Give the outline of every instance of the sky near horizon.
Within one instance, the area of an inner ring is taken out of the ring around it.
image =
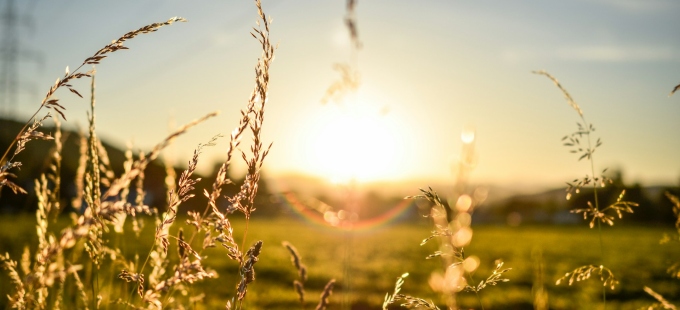
[[[272,68],[263,139],[275,142],[264,168],[266,175],[307,174],[333,181],[355,178],[360,182],[409,179],[453,180],[451,169],[461,152],[461,132],[474,128],[477,165],[471,176],[475,182],[498,184],[521,184],[550,187],[590,173],[590,166],[563,147],[560,138],[576,130],[578,115],[567,103],[558,89],[546,78],[530,72],[545,69],[559,79],[597,129],[595,133],[604,143],[595,154],[595,169],[623,169],[627,181],[649,184],[677,184],[680,180],[680,93],[668,98],[669,91],[680,82],[680,2],[670,0],[464,1],[358,1],[356,9],[359,38],[364,46],[357,53],[356,64],[361,76],[360,88],[346,102],[321,104],[326,89],[339,77],[332,64],[350,62],[350,44],[344,24],[345,1],[263,0],[264,11],[273,18],[271,39],[280,44]],[[19,10],[32,16],[33,28],[22,30],[22,47],[43,53],[43,65],[21,62],[20,79],[35,86],[36,93],[21,92],[17,118],[24,120],[38,107],[41,97],[68,65],[73,69],[100,48],[130,30],[179,15],[189,20],[134,39],[126,44],[131,50],[116,52],[97,66],[97,128],[99,136],[121,146],[131,140],[137,148],[149,149],[169,133],[169,122],[178,126],[218,109],[221,115],[197,127],[168,150],[178,162],[187,162],[198,143],[206,142],[217,133],[228,135],[235,126],[254,84],[254,67],[260,54],[258,43],[248,34],[258,17],[252,1],[37,1],[17,2]],[[69,126],[85,126],[88,102],[63,91],[57,94],[65,108]],[[228,142],[225,137],[203,155],[202,169],[209,170],[225,151]],[[84,95],[90,91],[85,81],[74,84]]]

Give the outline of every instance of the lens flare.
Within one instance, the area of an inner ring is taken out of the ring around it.
[[[359,219],[358,214],[344,210],[335,211],[329,206],[315,199],[311,198],[304,199],[292,192],[281,193],[281,200],[287,209],[297,217],[314,226],[337,230],[350,230],[354,232],[372,232],[401,220],[409,217],[409,212],[417,212],[417,208],[414,200],[404,200],[394,206],[386,212],[378,216],[368,219]]]
[[[458,225],[457,227],[469,227],[471,224],[471,215],[468,213],[461,213],[456,216],[456,219],[455,219]]]
[[[452,239],[452,244],[457,247],[463,247],[469,244],[471,240],[473,232],[471,231],[473,230],[468,227],[462,227],[451,237]]]
[[[461,136],[461,140],[464,144],[468,144],[472,143],[475,139],[475,130],[472,128],[466,128],[462,131]]]
[[[456,203],[456,209],[460,212],[467,212],[470,208],[472,205],[472,198],[468,195],[461,195],[458,199]]]
[[[458,292],[462,290],[467,284],[467,282],[464,276],[464,269],[459,265],[454,266],[446,268],[446,273],[444,277],[444,291],[449,293]]]
[[[474,256],[470,256],[464,260],[462,265],[466,272],[471,273],[475,271],[479,266],[480,265],[480,261],[478,257]]]

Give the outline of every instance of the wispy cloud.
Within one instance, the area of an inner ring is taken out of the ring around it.
[[[636,13],[651,12],[664,10],[668,10],[679,7],[680,3],[675,0],[588,0],[588,2],[592,2],[599,3],[618,9],[629,12]]]
[[[564,47],[557,50],[556,53],[557,58],[567,60],[605,62],[639,62],[662,61],[680,61],[680,52],[669,47],[649,46],[625,46],[603,45],[592,45],[590,46]]]
[[[501,60],[507,64],[515,65],[521,63],[528,61],[537,61],[535,60],[546,58],[546,53],[538,49],[525,48],[517,47],[511,47],[513,48],[500,49],[500,56]]]
[[[510,47],[499,50],[499,56],[502,61],[508,64],[514,65],[529,62],[534,63],[548,61],[566,61],[589,62],[611,63],[630,62],[680,62],[680,49],[668,46],[631,46],[609,45],[588,45],[556,47],[551,48],[544,45],[530,47]]]

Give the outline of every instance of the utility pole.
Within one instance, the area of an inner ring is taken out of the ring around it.
[[[33,62],[40,63],[41,59],[40,54],[34,51],[23,49],[21,45],[21,31],[20,26],[27,28],[31,28],[31,19],[27,16],[18,14],[15,5],[15,0],[6,0],[3,10],[0,14],[0,25],[1,29],[0,42],[0,117],[6,118],[15,114],[18,103],[18,94],[19,88],[27,89],[20,79],[19,61],[26,60]]]

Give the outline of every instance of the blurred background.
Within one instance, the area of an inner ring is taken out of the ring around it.
[[[629,253],[611,260],[629,282],[612,294],[612,304],[645,305],[645,301],[629,302],[641,289],[636,285],[653,278],[667,296],[678,299],[678,286],[665,280],[666,257],[678,254],[658,244],[662,229],[671,229],[675,219],[665,192],[680,193],[680,95],[668,96],[680,79],[680,2],[670,0],[480,1],[358,1],[349,13],[346,1],[263,0],[264,11],[273,18],[270,37],[279,44],[272,70],[262,138],[274,144],[265,162],[256,206],[258,219],[284,218],[284,222],[267,222],[262,234],[280,244],[280,231],[290,229],[291,217],[309,224],[295,229],[292,238],[308,256],[317,290],[331,277],[339,278],[342,290],[376,290],[341,304],[357,309],[376,307],[401,272],[412,271],[414,282],[425,283],[434,276],[418,262],[435,248],[420,248],[417,253],[396,245],[414,247],[428,235],[431,204],[402,198],[430,185],[441,194],[448,209],[456,205],[460,195],[473,199],[475,238],[482,272],[488,272],[494,259],[502,257],[517,271],[505,297],[491,298],[488,304],[532,308],[529,286],[546,283],[553,297],[551,309],[587,308],[597,301],[599,288],[587,287],[577,292],[550,285],[573,266],[591,260],[595,240],[580,216],[568,211],[587,205],[588,194],[565,200],[565,183],[592,174],[590,163],[563,146],[562,138],[577,130],[580,119],[551,81],[530,71],[545,70],[556,76],[577,102],[603,144],[593,156],[596,174],[605,169],[613,184],[600,192],[601,198],[613,202],[625,188],[627,200],[639,203],[634,215],[623,218],[635,228],[616,231],[626,237],[610,241],[612,253]],[[161,155],[182,172],[197,145],[220,133],[228,137],[205,149],[198,166],[199,188],[208,188],[225,156],[228,140],[253,87],[260,46],[249,34],[258,18],[252,1],[171,1],[0,0],[0,148],[4,150],[39,106],[43,96],[68,65],[72,70],[105,45],[129,31],[179,15],[189,20],[127,42],[128,51],[116,52],[96,67],[97,132],[107,149],[114,170],[120,174],[126,148],[146,152],[176,128],[217,109],[222,113],[181,137]],[[62,90],[55,95],[66,108],[62,198],[67,204],[75,194],[74,178],[77,167],[79,130],[86,131],[90,81],[82,80],[74,84],[85,100]],[[19,213],[34,208],[33,182],[47,167],[50,142],[34,141],[17,160],[23,163],[16,182],[30,193],[16,196],[3,187],[0,214]],[[164,166],[156,160],[145,173],[146,204],[165,207]],[[281,248],[274,262],[264,263],[265,278],[283,291],[278,266],[289,259]],[[199,194],[182,209],[202,209],[206,200]],[[27,238],[16,229],[3,229],[3,240]],[[238,158],[230,176],[239,181],[245,170]],[[355,235],[331,228],[349,220]],[[317,247],[341,243],[338,253],[318,251]],[[0,248],[19,253],[20,248],[7,240]],[[579,225],[578,233],[551,224]],[[535,271],[543,261],[554,262],[544,271]],[[402,254],[411,266],[390,260]],[[463,305],[475,306],[477,301],[463,297]],[[385,230],[397,222],[409,223],[394,230]],[[352,37],[347,24],[348,17],[357,32]],[[324,238],[309,238],[309,228]],[[630,266],[651,266],[643,272]],[[54,131],[49,120],[44,130]]]
[[[635,187],[641,199],[657,206],[665,188],[680,184],[679,98],[667,96],[680,79],[680,38],[676,34],[680,4],[673,1],[597,0],[563,2],[549,1],[432,1],[424,4],[405,1],[369,1],[355,5],[353,16],[358,35],[353,39],[345,23],[347,14],[345,1],[290,1],[264,1],[265,11],[273,18],[272,37],[279,45],[272,72],[263,138],[275,143],[262,171],[268,190],[278,202],[290,192],[330,202],[343,200],[348,190],[370,197],[387,205],[425,185],[447,193],[453,185],[465,140],[473,144],[471,183],[488,189],[487,202],[511,209],[520,201],[543,206],[546,199],[553,201],[549,215],[566,207],[560,190],[565,182],[590,174],[590,165],[562,146],[561,138],[575,131],[579,117],[549,80],[529,72],[544,69],[556,76],[576,100],[604,143],[595,154],[596,172],[606,169],[619,187]],[[0,110],[4,125],[2,145],[6,145],[39,105],[42,96],[67,65],[73,68],[108,42],[135,28],[179,15],[190,20],[128,42],[129,51],[117,52],[97,66],[97,131],[119,164],[127,144],[135,150],[148,150],[175,128],[216,109],[221,115],[190,131],[163,154],[181,170],[197,146],[216,134],[229,135],[252,88],[258,45],[248,34],[257,19],[251,3],[206,1],[199,5],[176,1],[119,2],[8,0],[2,2]],[[65,127],[74,132],[85,126],[88,101],[64,92],[55,95],[67,109]],[[205,149],[198,172],[209,176],[223,159],[227,143],[224,137],[217,146]],[[28,189],[46,164],[39,159],[25,160],[18,177]],[[349,93],[328,99],[329,87],[343,77],[341,68],[349,68],[356,84]],[[26,201],[4,199],[5,210],[19,210]],[[49,148],[48,143],[34,142],[25,156],[42,154],[30,151]],[[78,80],[75,87],[87,94],[88,84]],[[236,176],[244,172],[238,160],[232,173]],[[64,173],[76,168],[75,163],[67,164]],[[157,198],[165,196],[159,182]]]

